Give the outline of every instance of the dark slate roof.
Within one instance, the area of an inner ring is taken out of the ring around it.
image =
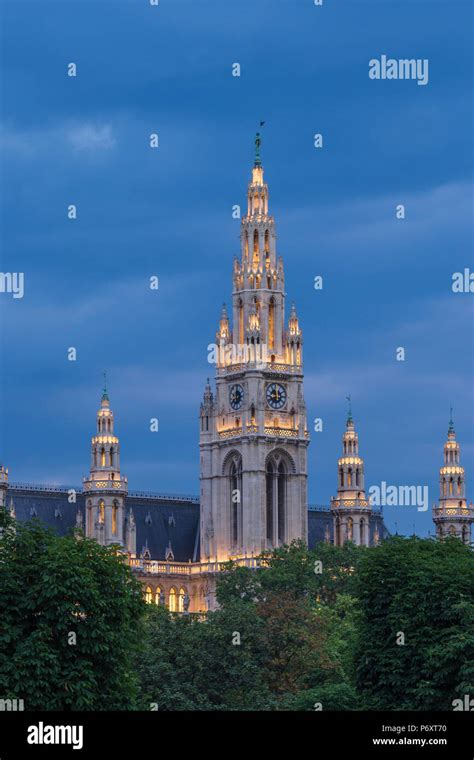
[[[199,561],[199,499],[191,496],[155,495],[147,493],[131,492],[126,499],[126,514],[131,507],[135,516],[137,538],[136,543],[137,554],[141,554],[148,548],[151,559],[164,560],[170,544],[176,562]],[[13,498],[17,520],[25,521],[36,517],[62,535],[73,529],[76,522],[76,513],[79,508],[84,522],[85,512],[85,497],[79,488],[74,489],[76,493],[76,503],[68,503],[68,487],[35,486],[20,484],[10,484],[7,494],[7,506]],[[330,540],[333,540],[333,523],[329,507],[325,506],[310,506],[308,513],[308,542],[309,548],[326,539],[326,528],[329,529]],[[370,519],[371,540],[377,523],[381,539],[389,535],[381,514],[373,514]]]
[[[134,497],[126,497],[126,509],[132,508],[136,524],[136,543],[137,553],[142,553],[147,546],[152,559],[164,559],[169,544],[171,544],[175,562],[199,561],[199,502],[165,501],[158,499]]]

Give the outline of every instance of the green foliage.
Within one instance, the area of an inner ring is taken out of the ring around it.
[[[97,710],[132,709],[138,706],[137,678],[132,666],[132,657],[140,639],[140,627],[145,605],[142,599],[141,587],[113,547],[101,547],[95,541],[71,536],[59,537],[35,520],[28,523],[13,523],[5,510],[0,510],[0,525],[3,529],[0,539],[0,697],[24,699],[27,710]]]
[[[160,710],[192,709],[197,710],[245,710],[312,709],[318,692],[331,706],[338,701],[351,710],[357,699],[348,678],[353,668],[350,646],[355,639],[356,601],[347,594],[338,596],[337,591],[353,586],[353,568],[360,553],[352,547],[331,551],[325,544],[312,553],[300,541],[265,556],[263,568],[257,572],[229,563],[226,574],[219,578],[217,590],[219,609],[205,616],[180,616],[161,609],[149,609],[146,653],[138,664],[142,686],[150,703],[158,703]],[[315,573],[315,561],[323,558],[326,577]],[[332,599],[332,605],[322,601],[325,597]]]
[[[359,639],[355,654],[357,665],[357,685],[367,708],[374,709],[450,710],[453,700],[474,691],[473,667],[474,653],[474,564],[471,550],[455,538],[441,542],[416,538],[404,539],[395,537],[366,553],[359,566],[357,581],[360,602]],[[396,644],[399,632],[405,635],[405,645]]]

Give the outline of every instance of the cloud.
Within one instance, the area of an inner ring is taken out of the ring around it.
[[[109,150],[115,147],[117,141],[112,132],[112,127],[109,125],[97,125],[89,123],[66,128],[66,139],[76,151],[88,151]]]
[[[118,140],[110,123],[66,121],[54,126],[46,126],[32,130],[25,130],[12,125],[2,124],[0,128],[0,147],[10,158],[38,158],[42,160],[46,157],[49,162],[53,154],[68,152],[72,149],[78,153],[96,154],[114,149]]]

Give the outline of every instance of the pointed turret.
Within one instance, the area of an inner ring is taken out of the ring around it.
[[[440,492],[439,504],[433,506],[433,520],[435,524],[437,537],[442,538],[448,535],[459,537],[466,545],[471,545],[471,527],[474,520],[474,506],[467,503],[465,485],[465,472],[460,461],[460,446],[456,439],[456,435],[452,415],[453,411],[451,406],[447,437],[447,440],[444,445],[444,463],[439,472]]]
[[[351,397],[348,395],[348,412],[346,422],[346,429],[342,437],[343,449],[343,456],[338,459],[338,483],[337,496],[331,499],[331,510],[333,514],[335,545],[342,545],[347,541],[352,541],[358,545],[368,546],[370,542],[370,534],[369,527],[371,511],[371,507],[365,493],[364,472],[364,461],[359,455],[358,438],[352,414]]]
[[[0,463],[0,508],[5,507],[7,498],[8,484],[8,469],[4,467],[4,465]]]
[[[84,479],[84,489],[86,493],[86,536],[96,538],[101,544],[110,544],[115,543],[123,545],[124,501],[128,488],[127,478],[121,475],[120,466],[120,449],[119,440],[114,431],[114,417],[107,390],[104,372],[104,386],[99,409],[97,413],[97,432],[91,441],[91,463],[89,477]]]

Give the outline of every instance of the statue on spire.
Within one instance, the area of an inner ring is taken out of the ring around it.
[[[103,373],[104,381],[104,385],[102,397],[102,400],[109,400],[108,394],[107,391],[106,374],[106,370],[104,370]]]
[[[353,422],[352,414],[351,399],[351,395],[346,396],[346,398],[348,402],[348,412],[347,423],[352,422]]]
[[[260,154],[261,138],[260,132],[258,130],[255,136],[255,156],[254,167],[260,167],[262,166]],[[265,121],[260,121],[260,128],[265,124]]]

